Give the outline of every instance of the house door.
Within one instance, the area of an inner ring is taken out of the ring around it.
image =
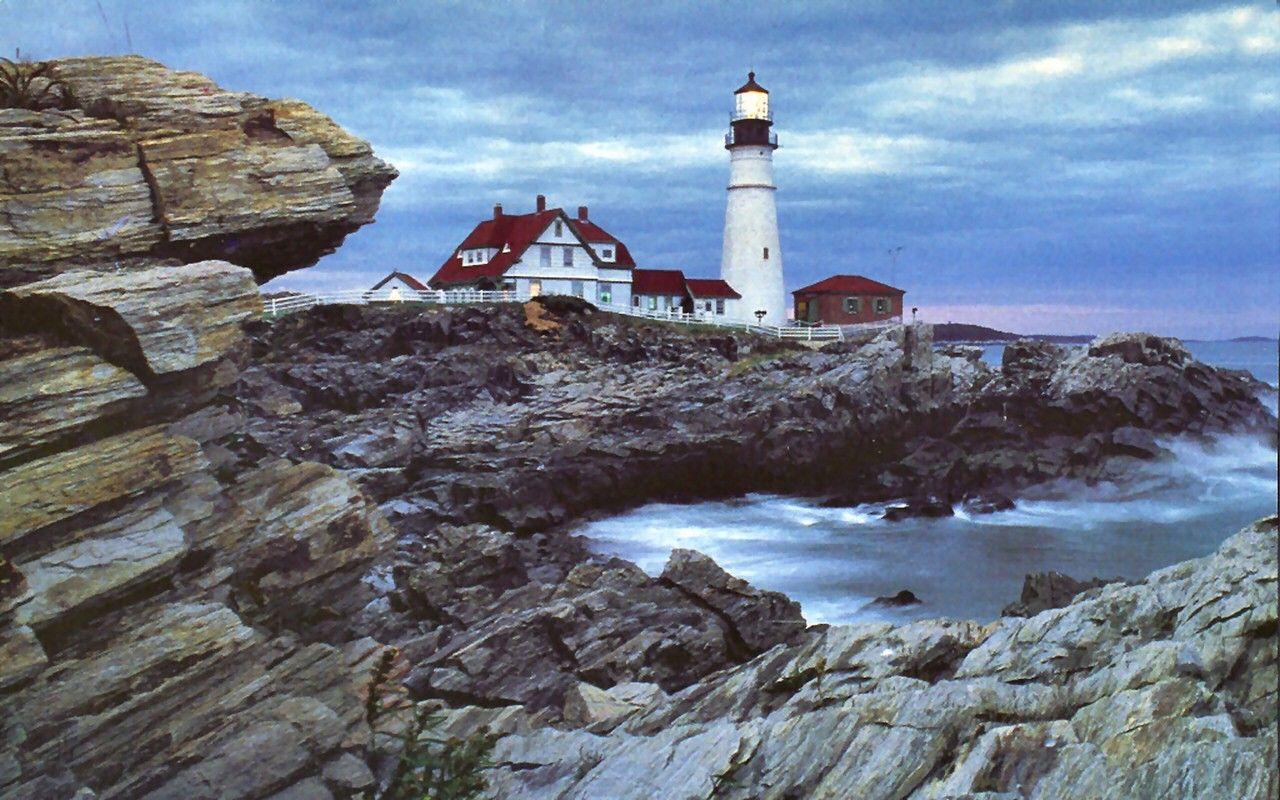
[[[542,291],[542,285],[540,280],[531,280],[529,286],[529,291],[530,297],[536,297],[540,295]]]

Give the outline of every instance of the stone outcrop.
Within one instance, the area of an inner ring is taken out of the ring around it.
[[[0,373],[6,376],[0,400],[0,693],[0,795],[17,798],[69,797],[86,788],[103,797],[258,797],[302,783],[351,795],[351,758],[364,766],[370,739],[362,694],[383,646],[353,634],[348,622],[372,596],[360,579],[393,537],[386,519],[349,480],[328,466],[266,459],[230,472],[217,440],[242,425],[210,402],[219,387],[233,382],[247,345],[240,325],[262,308],[249,270],[216,262],[115,273],[70,272],[0,293]]]
[[[801,647],[778,647],[741,667],[722,672],[668,699],[660,699],[608,730],[590,729],[590,717],[559,728],[537,727],[499,740],[493,797],[541,798],[879,798],[1028,797],[1073,800],[1171,796],[1262,800],[1276,795],[1276,524],[1274,518],[1241,532],[1210,557],[1163,569],[1133,587],[1114,584],[1066,606],[1026,618],[1002,618],[989,626],[929,621],[897,627],[877,624],[832,627]]]
[[[615,504],[764,488],[835,491],[859,475],[910,476],[946,459],[993,458],[992,449],[951,447],[947,437],[973,435],[966,418],[997,402],[1031,425],[1071,427],[1091,413],[1108,448],[1053,474],[1105,475],[1110,459],[1143,458],[1145,438],[1170,429],[1254,424],[1249,385],[1201,364],[1137,364],[1134,410],[1062,388],[1054,412],[1037,417],[1018,371],[996,372],[963,356],[933,355],[925,328],[893,330],[867,343],[816,354],[745,336],[706,336],[634,325],[567,303],[536,315],[557,327],[531,330],[520,307],[424,312],[332,307],[263,325],[248,271],[221,263],[50,279],[1,292],[0,372],[15,378],[0,397],[0,504],[0,794],[22,798],[70,796],[85,788],[102,797],[353,797],[386,779],[394,763],[370,726],[365,693],[381,664],[407,702],[442,711],[441,734],[463,736],[483,728],[499,736],[493,796],[568,797],[1000,796],[1031,787],[1049,797],[1092,796],[1062,776],[1082,771],[1088,791],[1162,792],[1164,775],[1211,754],[1187,779],[1250,797],[1269,790],[1274,774],[1253,766],[1275,754],[1261,712],[1274,698],[1275,639],[1273,525],[1241,534],[1212,559],[1166,570],[1137,586],[1107,585],[1030,618],[806,629],[795,602],[751,587],[693,551],[676,551],[659,577],[589,550],[562,523]],[[1053,354],[1031,370],[1042,391],[1092,367],[1082,359],[1124,359],[1114,354]],[[783,466],[784,452],[812,470],[828,467],[861,450],[829,484]],[[1203,370],[1206,383],[1173,395],[1188,370]],[[1204,415],[1184,397],[1194,392],[1211,406]],[[898,442],[877,432],[901,425]]]
[[[1026,575],[1018,601],[1007,606],[1001,611],[1003,616],[1031,616],[1047,609],[1060,607],[1066,605],[1075,597],[1083,592],[1112,583],[1126,583],[1122,578],[1103,579],[1095,578],[1081,581],[1055,571],[1033,573]]]
[[[698,334],[569,307],[537,317],[556,320],[556,330],[534,330],[516,306],[413,312],[329,306],[253,329],[256,360],[233,393],[251,418],[250,435],[258,447],[283,456],[321,459],[352,473],[398,517],[463,524],[479,521],[521,532],[551,529],[589,513],[656,500],[693,500],[758,491],[826,495],[831,503],[894,502],[889,516],[947,515],[962,502],[971,510],[997,509],[1030,484],[1064,478],[1093,482],[1121,479],[1137,461],[1163,457],[1158,437],[1182,433],[1272,430],[1274,418],[1259,400],[1256,380],[1184,357],[1132,364],[1114,349],[1123,341],[1149,341],[1145,334],[1117,334],[1091,350],[1028,341],[1011,344],[999,370],[969,357],[932,351],[928,325],[892,328],[868,342],[833,345],[818,353],[740,334]]]
[[[63,59],[53,62],[51,74],[71,90],[74,108],[39,112],[0,108],[0,251],[0,287],[87,266],[99,269],[219,259],[251,268],[259,281],[311,264],[340,245],[347,234],[372,221],[383,190],[396,176],[395,170],[374,156],[371,148],[304,103],[226,91],[201,74],[174,71],[144,57],[126,56]]]
[[[785,597],[749,587],[697,553],[677,550],[657,582],[627,562],[595,556],[570,535],[566,525],[581,516],[654,500],[695,500],[753,491],[825,493],[839,504],[903,498],[894,514],[947,514],[962,500],[971,512],[1008,507],[1008,496],[1037,481],[1066,477],[1100,481],[1123,476],[1138,459],[1162,456],[1155,436],[1171,431],[1258,428],[1272,421],[1246,380],[1195,362],[1138,367],[1126,377],[1142,402],[1129,411],[1115,395],[1091,390],[1078,375],[1105,382],[1112,355],[1044,347],[1034,366],[995,370],[969,356],[933,352],[927,326],[892,329],[867,342],[842,344],[817,353],[746,335],[705,335],[598,314],[585,304],[553,300],[526,306],[448,309],[327,307],[250,328],[256,360],[230,392],[232,405],[249,418],[247,435],[226,444],[235,459],[267,454],[321,460],[345,470],[378,500],[403,536],[390,577],[393,587],[366,632],[403,646],[410,668],[406,682],[414,697],[491,707],[523,706],[555,715],[573,698],[638,680],[672,692],[779,644],[797,643],[807,635],[797,607]],[[1203,386],[1183,385],[1187,370],[1209,378]]]
[[[728,575],[706,557],[696,554],[696,569],[676,554],[661,579],[655,580],[626,560],[594,557],[574,541],[560,541],[540,534],[530,541],[479,525],[460,528],[445,526],[413,536],[412,552],[403,553],[393,575],[396,586],[373,629],[402,645],[412,668],[405,682],[414,695],[495,706],[520,705],[535,709],[560,709],[573,688],[584,681],[603,688],[640,681],[674,690],[727,665],[742,662],[780,642],[799,640],[805,628],[799,605],[776,593],[759,591]]]

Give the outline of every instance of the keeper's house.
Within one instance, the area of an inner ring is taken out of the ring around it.
[[[417,292],[427,291],[429,287],[423,284],[414,276],[398,271],[394,271],[370,288],[369,293],[373,294],[376,299],[402,303],[406,298],[414,298]]]
[[[701,317],[725,317],[731,319],[739,319],[741,295],[722,279],[705,279],[687,278],[681,270],[638,269],[633,270],[632,297],[633,307],[642,311],[655,311],[694,314]]]
[[[625,245],[590,220],[587,207],[579,207],[576,218],[571,218],[560,208],[547,209],[544,195],[538,195],[534,213],[515,215],[505,214],[501,206],[495,206],[492,218],[481,221],[451,253],[428,283],[434,289],[514,290],[531,295],[554,294],[579,296],[594,303],[630,305],[632,278],[635,263]]]
[[[902,317],[905,291],[858,275],[835,275],[794,292],[794,317],[797,322],[830,325],[846,325],[884,321]]]

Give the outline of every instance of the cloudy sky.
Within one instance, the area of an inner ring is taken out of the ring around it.
[[[970,0],[696,4],[683,2],[461,3],[199,0],[163,4],[102,0],[0,0],[0,46],[41,57],[133,51],[211,76],[227,88],[305,99],[372,143],[403,175],[386,193],[378,220],[313,269],[280,279],[294,286],[360,286],[396,267],[427,277],[495,201],[512,211],[529,210],[538,192],[566,209],[587,203],[597,221],[626,242],[643,267],[681,267],[694,276],[718,272],[728,159],[722,144],[733,92],[751,67],[771,93],[781,147],[775,158],[783,255],[790,289],[835,273],[858,273],[900,285],[927,319],[979,322],[1022,332],[1094,332],[1135,327],[1190,337],[1276,334],[1280,311],[1280,13],[1273,2]],[[903,247],[895,265],[887,251]]]

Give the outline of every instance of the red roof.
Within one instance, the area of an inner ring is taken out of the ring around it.
[[[625,245],[593,222],[588,220],[570,219],[570,224],[582,239],[592,244],[609,243],[615,245],[615,261],[603,263],[611,267],[634,268],[636,264]]]
[[[392,280],[397,278],[407,285],[411,288],[420,291],[429,289],[428,287],[412,276],[406,273],[394,271],[387,276],[372,287],[371,291],[376,290]]]
[[[741,295],[734,290],[728,283],[720,279],[691,279],[686,279],[686,284],[691,295],[696,298],[714,298],[719,297],[740,299]]]
[[[485,279],[496,279],[502,275],[516,262],[543,231],[558,217],[563,218],[578,237],[588,243],[612,243],[616,246],[615,261],[601,263],[605,267],[634,268],[634,261],[625,246],[594,223],[571,219],[560,208],[520,215],[505,215],[480,222],[445,261],[430,280],[432,286],[473,283]],[[463,264],[459,250],[494,247],[499,252],[485,264]]]
[[[835,275],[808,286],[794,291],[792,295],[833,293],[844,294],[905,294],[905,291],[858,275]]]
[[[634,269],[632,276],[632,295],[666,295],[673,296],[685,294],[686,281],[682,271],[676,270],[662,270]]]

